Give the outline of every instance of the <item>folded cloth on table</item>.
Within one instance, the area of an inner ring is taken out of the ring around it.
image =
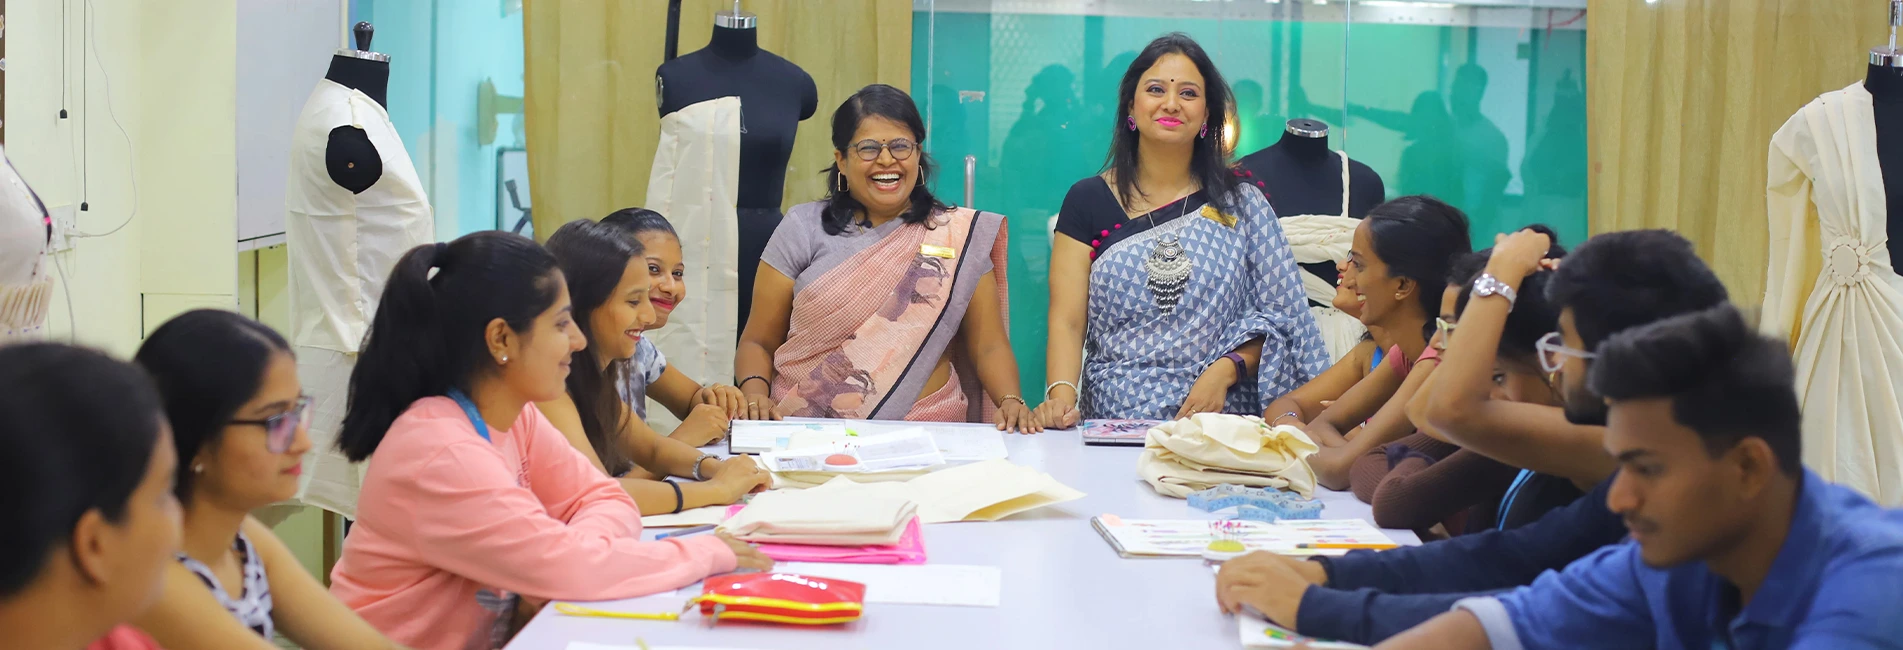
[[[898,543],[890,545],[830,546],[799,544],[755,543],[757,550],[778,562],[797,562],[863,564],[893,564],[908,565],[925,564],[927,559],[922,540],[919,519],[915,517],[907,523]]]
[[[748,506],[726,521],[723,527],[736,538],[747,541],[841,546],[888,545],[899,542],[908,521],[916,516],[917,504],[907,497],[869,489],[854,489],[858,484],[842,477],[812,489],[768,492],[755,496]]]
[[[1292,490],[1306,497],[1313,497],[1317,478],[1305,459],[1320,449],[1298,428],[1286,425],[1271,427],[1259,417],[1216,414],[1200,414],[1187,419],[1163,423],[1151,429],[1138,462],[1139,475],[1160,494],[1185,499],[1188,494],[1222,484],[1231,484]]]

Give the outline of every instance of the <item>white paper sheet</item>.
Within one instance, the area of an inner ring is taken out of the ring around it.
[[[760,455],[763,462],[774,472],[803,472],[826,471],[844,473],[859,473],[923,469],[946,464],[931,435],[919,427],[909,427],[897,431],[876,435],[838,438],[817,446],[795,448]],[[851,456],[857,461],[847,465],[829,465],[826,460],[835,455]]]
[[[674,514],[651,515],[642,517],[641,521],[643,528],[675,528],[718,524],[723,522],[726,518],[727,505],[718,505],[692,509]]]
[[[1001,572],[997,566],[931,564],[921,565],[889,565],[778,563],[773,571],[857,582],[867,585],[866,602],[871,603],[995,607],[999,605],[1001,586]]]
[[[625,645],[615,645],[599,644],[575,641],[568,644],[565,650],[641,650],[641,646]],[[717,648],[698,646],[674,646],[648,645],[646,650],[740,650],[731,648]]]
[[[1000,460],[1008,458],[1008,452],[1004,442],[1004,433],[988,427],[927,427],[938,448],[948,462],[977,462],[989,460]]]
[[[1297,635],[1262,618],[1248,613],[1237,615],[1240,638],[1244,648],[1295,648],[1297,641],[1291,639],[1306,639],[1309,650],[1367,650],[1368,646],[1342,642],[1317,640]],[[1272,636],[1271,631],[1278,634]],[[570,650],[576,650],[571,646]]]
[[[732,430],[729,436],[729,450],[733,453],[757,454],[787,449],[796,436],[819,434],[828,437],[845,437],[846,428],[838,422],[818,421],[787,422],[740,420],[732,422]]]

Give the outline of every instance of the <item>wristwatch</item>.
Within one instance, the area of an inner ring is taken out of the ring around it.
[[[707,459],[717,459],[719,458],[711,454],[702,453],[701,456],[694,461],[693,468],[693,478],[697,481],[704,481],[709,480],[703,476],[702,467]]]
[[[1483,298],[1498,295],[1508,300],[1510,306],[1516,302],[1517,296],[1515,289],[1488,273],[1483,273],[1473,282],[1473,296]]]

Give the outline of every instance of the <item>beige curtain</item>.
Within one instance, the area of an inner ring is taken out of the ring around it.
[[[1689,238],[1724,281],[1735,301],[1749,306],[1762,300],[1767,260],[1766,163],[1770,136],[1797,110],[1822,93],[1839,89],[1865,76],[1868,48],[1887,42],[1887,3],[1877,0],[1662,0],[1654,5],[1635,0],[1589,0],[1587,34],[1591,229],[1594,233],[1643,228],[1669,228]]]
[[[667,3],[663,0],[524,0],[527,147],[536,234],[544,238],[567,220],[601,217],[616,209],[642,204],[659,134],[654,71],[663,61]],[[831,163],[830,114],[845,98],[865,85],[878,82],[909,89],[912,40],[912,8],[908,0],[747,0],[743,9],[758,15],[760,46],[797,64],[815,79],[820,102],[815,116],[801,124],[788,172],[783,208],[823,196],[825,184],[819,172]],[[710,39],[715,12],[732,8],[732,1],[685,0],[681,11],[679,51],[682,55],[703,48]]]

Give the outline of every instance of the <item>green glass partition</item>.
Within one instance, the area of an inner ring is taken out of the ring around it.
[[[940,166],[933,191],[962,204],[969,180],[973,207],[1010,217],[1011,334],[1027,395],[1042,394],[1050,230],[1069,185],[1101,170],[1112,130],[1118,80],[1138,51],[1157,35],[1180,30],[1202,42],[1234,89],[1239,128],[1232,136],[1238,158],[1276,142],[1287,119],[1304,116],[1330,124],[1330,144],[1379,173],[1390,197],[1421,193],[1435,195],[1469,212],[1477,246],[1490,245],[1494,234],[1532,223],[1548,223],[1571,246],[1586,237],[1586,188],[1584,0],[1471,0],[1428,2],[1393,0],[916,0],[911,87],[928,119],[928,150]]]

